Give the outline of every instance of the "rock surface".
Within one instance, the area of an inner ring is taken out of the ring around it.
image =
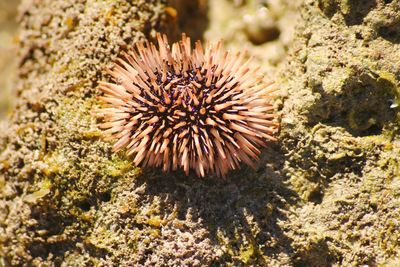
[[[12,94],[12,90],[15,79],[16,66],[15,61],[15,47],[14,43],[16,42],[15,38],[18,25],[16,20],[17,8],[20,1],[0,1],[0,120],[2,120],[6,115],[10,107],[10,99]]]
[[[12,116],[1,124],[0,139],[0,266],[326,266],[397,265],[400,248],[400,154],[398,105],[400,101],[400,4],[397,0],[307,0],[297,12],[298,4],[288,0],[232,1],[167,1],[25,0],[20,7],[21,31],[19,41],[17,99]],[[156,31],[165,31],[173,40],[184,30],[195,38],[213,40],[224,37],[227,46],[236,49],[247,48],[280,85],[282,93],[276,104],[282,114],[280,141],[265,150],[258,170],[243,169],[232,173],[228,179],[186,177],[180,173],[164,175],[157,170],[139,170],[121,153],[113,154],[109,143],[102,140],[93,111],[99,105],[97,83],[108,78],[104,72],[121,50],[146,37],[153,38]]]

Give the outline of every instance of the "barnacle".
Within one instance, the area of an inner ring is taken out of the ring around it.
[[[191,48],[190,38],[183,35],[181,40],[170,47],[166,36],[157,34],[158,48],[151,42],[140,42],[134,48],[116,60],[115,66],[107,72],[113,77],[113,83],[101,82],[99,88],[105,94],[99,98],[107,105],[96,112],[105,121],[100,126],[104,131],[104,135],[111,140],[116,140],[112,150],[117,151],[125,148],[128,155],[132,155],[135,166],[160,167],[166,172],[183,168],[187,176],[192,169],[200,176],[204,177],[207,173],[215,173],[219,176],[225,176],[229,170],[237,169],[242,162],[254,167],[262,146],[266,145],[268,141],[276,141],[274,135],[278,127],[274,110],[272,92],[277,89],[270,82],[266,82],[258,74],[259,69],[251,66],[251,59],[247,60],[244,52],[223,51],[221,42],[206,45],[204,49],[198,40],[195,44],[195,49]]]

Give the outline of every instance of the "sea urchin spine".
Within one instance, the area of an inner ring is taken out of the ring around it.
[[[113,147],[114,152],[126,147],[127,155],[132,155],[135,166],[150,167],[162,167],[165,172],[182,168],[188,176],[190,170],[194,170],[198,176],[204,177],[206,173],[215,173],[219,176],[225,176],[229,170],[238,168],[241,161],[253,167],[260,153],[260,147],[265,146],[267,142],[276,140],[273,136],[278,126],[272,103],[271,93],[275,90],[271,82],[265,82],[263,78],[257,75],[258,68],[251,67],[250,60],[245,60],[245,53],[239,52],[223,51],[221,42],[214,44],[207,44],[204,50],[200,42],[196,42],[192,51],[190,39],[183,34],[181,41],[173,44],[171,50],[165,35],[157,34],[158,48],[153,44],[148,42],[138,43],[135,48],[124,54],[108,72],[113,77],[114,83],[101,82],[99,88],[105,94],[100,98],[108,105],[97,111],[97,115],[103,119],[104,123],[100,125],[106,137],[112,140],[117,140]]]

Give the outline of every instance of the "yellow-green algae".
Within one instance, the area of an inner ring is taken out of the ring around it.
[[[50,193],[51,192],[51,188],[52,186],[51,181],[47,180],[42,180],[44,181],[39,182],[37,186],[38,186],[38,190],[23,197],[23,200],[26,202],[30,203],[34,203],[38,200],[44,197]]]

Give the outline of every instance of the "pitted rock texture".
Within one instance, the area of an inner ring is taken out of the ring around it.
[[[21,29],[19,41],[17,97],[12,117],[2,124],[0,134],[0,266],[298,266],[397,265],[399,256],[400,180],[399,162],[400,154],[398,105],[399,101],[400,59],[398,20],[400,14],[398,1],[306,0],[300,10],[300,17],[295,34],[291,34],[293,27],[283,27],[296,12],[287,0],[235,1],[219,0],[207,5],[207,1],[168,1],[24,0],[21,5],[19,18]],[[168,32],[169,36],[179,36],[179,30],[185,30],[194,19],[199,30],[191,29],[193,36],[214,39],[219,28],[212,23],[233,23],[233,28],[243,30],[237,37],[226,40],[228,46],[239,47],[242,42],[264,67],[276,71],[271,73],[281,88],[281,97],[276,103],[282,114],[280,142],[266,149],[257,171],[246,169],[230,173],[228,179],[186,177],[181,173],[161,174],[159,170],[139,170],[121,153],[112,153],[110,144],[101,137],[93,111],[99,106],[97,82],[110,78],[103,72],[123,49],[145,37],[152,39],[156,31]],[[223,14],[232,18],[220,21],[213,15],[206,17],[207,11],[222,3],[231,7]],[[256,17],[269,15],[267,25],[260,19],[252,20],[258,28],[254,32],[245,16],[250,9]],[[269,29],[279,29],[279,35],[267,35]],[[262,36],[264,43],[248,39]],[[274,48],[280,56],[271,58]],[[261,13],[253,12],[255,8],[263,8]]]

